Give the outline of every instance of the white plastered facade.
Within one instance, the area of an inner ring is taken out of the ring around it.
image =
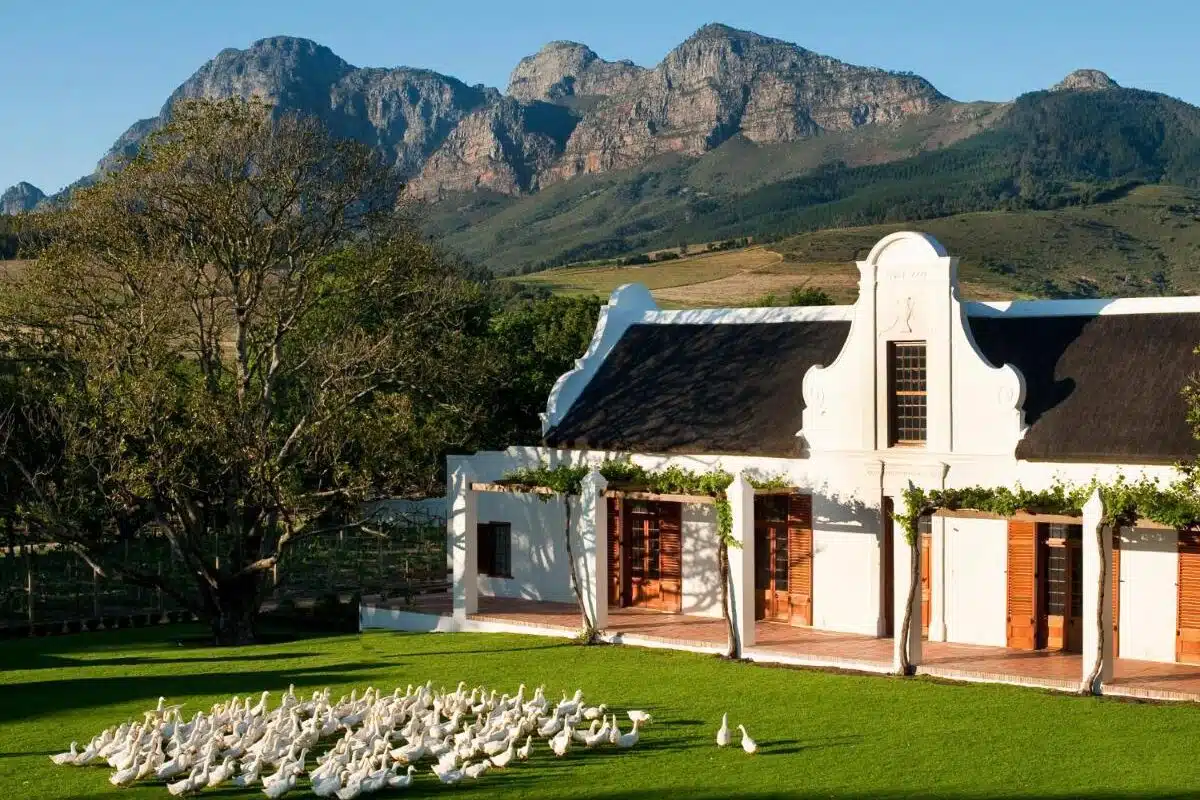
[[[909,482],[928,489],[981,485],[1043,488],[1058,480],[1080,483],[1122,475],[1170,478],[1174,471],[1167,466],[1029,462],[1016,459],[1016,446],[1026,430],[1023,414],[1024,379],[1012,365],[991,365],[977,349],[967,319],[972,316],[1033,316],[1200,311],[1200,301],[1188,297],[1147,300],[967,303],[958,296],[957,263],[932,236],[903,232],[884,237],[860,263],[859,300],[852,306],[661,311],[643,285],[631,284],[618,288],[602,311],[594,338],[585,355],[555,384],[541,421],[546,431],[562,420],[605,358],[631,324],[728,324],[817,320],[850,322],[849,336],[836,360],[795,377],[802,382],[805,409],[796,426],[801,458],[773,458],[702,454],[678,456],[518,447],[450,459],[450,493],[460,470],[481,482],[498,480],[514,468],[542,463],[595,463],[626,456],[651,469],[674,464],[701,472],[715,467],[753,477],[777,476],[813,498],[813,626],[830,631],[885,635],[883,501],[888,496],[898,505]],[[1005,645],[1006,523],[1002,520],[937,517],[934,521],[930,639],[998,646]],[[475,520],[512,523],[512,579],[475,578],[479,594],[553,601],[573,600],[564,559],[561,500],[542,502],[534,496],[478,493]],[[1168,534],[1140,531],[1124,531],[1122,556],[1120,656],[1173,661],[1177,548]],[[927,361],[927,439],[924,447],[889,447],[886,368],[889,342],[924,341]],[[720,616],[713,507],[689,504],[683,508],[683,613]],[[574,552],[583,547],[582,510],[572,513]],[[902,535],[894,531],[895,564],[908,564]],[[894,594],[902,595],[908,574],[897,566]],[[451,544],[455,549],[454,507],[450,496]]]

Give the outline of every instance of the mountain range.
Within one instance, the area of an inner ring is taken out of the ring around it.
[[[219,53],[170,94],[157,116],[135,122],[101,159],[95,172],[50,199],[25,182],[0,196],[0,213],[14,213],[53,201],[116,165],[169,117],[171,105],[180,98],[262,95],[284,110],[316,115],[335,133],[371,144],[407,180],[406,194],[424,204],[426,225],[452,248],[502,273],[730,235],[776,236],[830,225],[867,224],[997,208],[1039,208],[1101,200],[1141,181],[1194,185],[1200,180],[1200,109],[1162,95],[1122,88],[1098,70],[1077,70],[1051,89],[1001,103],[954,101],[918,75],[849,64],[790,43],[713,23],[700,29],[652,67],[605,59],[583,44],[556,40],[518,62],[504,92],[419,68],[358,68],[306,38],[274,37]]]

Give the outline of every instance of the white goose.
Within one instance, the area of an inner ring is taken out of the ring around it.
[[[641,724],[641,720],[634,720],[632,728],[630,732],[625,734],[619,734],[616,746],[622,749],[629,749],[636,745],[639,739],[639,728]]]
[[[74,764],[81,754],[78,749],[78,741],[71,741],[70,751],[51,756],[52,762],[57,765],[61,765]]]
[[[462,768],[441,769],[436,765],[430,768],[442,783],[448,785],[453,785],[461,782],[464,776],[464,772]]]
[[[741,745],[743,750],[748,754],[754,754],[757,750],[757,743],[749,735],[743,725],[738,725],[738,727],[741,731],[742,735]]]
[[[402,766],[398,764],[393,766],[391,774],[387,777],[386,786],[390,789],[401,789],[408,788],[412,783],[414,774],[416,770],[414,766],[408,766],[405,774],[398,774],[396,771]]]
[[[349,770],[341,769],[335,771],[331,774],[316,776],[312,776],[311,787],[315,795],[322,798],[334,796],[338,790],[342,789],[350,774]]]
[[[526,761],[530,757],[532,744],[532,736],[527,736],[525,744],[516,750],[516,754],[519,760]]]
[[[549,745],[556,756],[561,757],[568,753],[572,739],[572,730],[569,725],[565,725],[560,733],[553,738],[549,740]]]
[[[627,715],[631,722],[637,723],[648,724],[653,720],[650,714],[642,710],[628,710]]]
[[[507,748],[502,752],[492,755],[491,760],[491,764],[495,767],[502,769],[506,768],[516,755],[516,739],[510,739]]]
[[[720,747],[724,747],[730,744],[732,740],[731,732],[727,722],[727,712],[722,717],[722,721],[721,726],[718,730],[716,736],[716,744]]]
[[[483,761],[464,767],[462,771],[469,778],[474,779],[478,779],[490,769],[490,763],[487,759]]]
[[[219,786],[232,778],[236,770],[235,765],[237,760],[231,756],[225,758],[222,764],[216,768],[210,771],[206,787],[211,788]]]

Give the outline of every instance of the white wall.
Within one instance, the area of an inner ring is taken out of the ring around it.
[[[1118,657],[1145,660],[1173,662],[1175,658],[1175,644],[1177,619],[1178,559],[1177,533],[1171,530],[1125,528],[1121,531],[1119,576],[1120,582]]]
[[[511,597],[553,602],[575,602],[565,556],[562,503],[558,498],[542,503],[537,496],[483,492],[478,494],[478,519],[480,523],[507,522],[511,525],[511,563],[513,578],[507,579],[479,576],[479,592],[481,596]],[[578,517],[577,503],[572,516]],[[572,541],[577,552],[577,541]]]
[[[941,570],[940,581],[935,578],[934,589],[941,585],[945,600],[944,609],[947,641],[962,643],[998,646],[1006,646],[1007,584],[1007,521],[997,519],[974,519],[945,517],[945,540],[942,564],[932,564],[935,571]]]
[[[722,617],[718,555],[718,539],[714,505],[684,504],[682,510],[682,612],[686,614],[717,617]]]

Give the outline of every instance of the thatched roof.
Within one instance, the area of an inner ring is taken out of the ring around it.
[[[1179,391],[1200,366],[1200,358],[1192,352],[1200,342],[1200,314],[1178,313],[1102,315],[998,318],[970,317],[970,327],[981,350],[994,365],[1010,363],[1019,369],[1026,381],[1025,421],[1031,427],[1017,446],[1016,457],[1029,460],[1118,462],[1136,464],[1168,463],[1195,455],[1199,448],[1186,419],[1187,409]]]
[[[802,379],[808,368],[816,364],[827,365],[837,357],[849,333],[849,321],[804,321],[798,322],[691,324],[637,324],[625,332],[559,425],[547,433],[544,443],[553,447],[650,453],[741,454],[793,457],[799,453],[797,433],[802,423]]]

